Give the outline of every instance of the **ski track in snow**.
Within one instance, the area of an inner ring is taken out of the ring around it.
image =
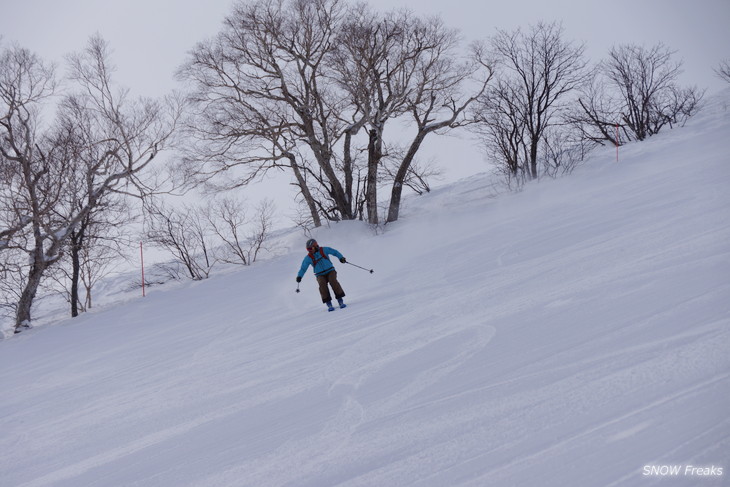
[[[0,343],[0,485],[17,486],[428,486],[542,486],[727,485],[730,441],[730,236],[727,103],[720,100],[685,127],[623,148],[619,165],[599,151],[594,162],[567,178],[528,186],[522,193],[494,196],[488,177],[476,177],[406,202],[403,219],[378,236],[353,221],[332,226],[316,236],[376,271],[372,274],[337,264],[349,307],[330,313],[321,305],[313,278],[308,274],[295,294],[294,277],[303,255],[298,250],[238,272],[225,272],[206,281],[152,289],[148,296],[33,330]],[[724,466],[723,478],[643,477],[643,465]]]

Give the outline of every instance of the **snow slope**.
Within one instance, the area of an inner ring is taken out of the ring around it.
[[[317,233],[320,242],[339,248],[353,263],[376,269],[374,274],[337,263],[350,307],[328,314],[320,302],[310,273],[296,295],[294,277],[303,256],[303,235],[288,236],[292,250],[282,257],[244,270],[217,274],[207,281],[155,289],[146,297],[26,332],[0,343],[0,484],[4,486],[574,486],[729,485],[730,453],[730,188],[730,113],[727,92],[687,126],[622,149],[618,165],[612,149],[597,152],[593,161],[569,178],[532,185],[520,193],[490,197],[489,177],[475,177],[409,201],[403,219],[378,236],[356,222],[340,224]],[[688,466],[722,468],[722,475],[701,477]],[[678,475],[659,475],[662,466],[682,467]]]

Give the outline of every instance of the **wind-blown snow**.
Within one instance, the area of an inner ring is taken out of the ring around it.
[[[593,160],[570,177],[529,186],[524,192],[490,197],[489,177],[475,177],[408,201],[401,220],[379,235],[352,221],[317,233],[320,242],[338,249],[352,262],[375,270],[374,274],[337,263],[350,307],[329,314],[321,304],[310,272],[296,295],[294,277],[303,256],[303,235],[290,234],[291,251],[282,257],[196,283],[152,289],[148,296],[24,333],[0,343],[0,484],[10,486],[508,486],[652,486],[668,481],[660,475],[645,475],[644,466],[681,465],[684,469],[668,485],[726,485],[730,467],[730,261],[730,114],[727,92],[687,126],[623,148],[618,165],[612,148],[597,152]],[[684,466],[722,467],[722,476],[699,477]]]

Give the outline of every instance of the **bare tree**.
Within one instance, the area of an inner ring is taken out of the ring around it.
[[[11,181],[7,188],[16,197],[14,209],[6,214],[15,215],[15,219],[5,228],[22,228],[26,235],[5,245],[26,254],[30,263],[25,284],[17,305],[16,332],[30,325],[32,305],[42,278],[49,267],[57,262],[68,239],[81,223],[99,204],[105,194],[114,191],[130,192],[144,190],[146,186],[137,176],[145,170],[173,133],[177,113],[172,105],[168,113],[162,104],[149,100],[129,101],[126,92],[113,88],[106,44],[100,37],[93,37],[84,52],[70,57],[71,79],[79,89],[79,93],[67,96],[60,107],[57,123],[48,129],[40,126],[41,103],[52,93],[53,75],[37,58],[26,51],[18,48],[5,52],[0,63],[0,89],[5,107],[0,126],[0,151]]]
[[[133,218],[129,207],[123,199],[107,193],[96,208],[85,217],[71,233],[63,250],[64,258],[56,270],[57,280],[71,308],[71,316],[75,317],[81,312],[86,312],[93,307],[93,290],[96,284],[113,270],[115,263],[124,258],[124,249],[132,245],[124,230]]]
[[[715,70],[717,76],[729,83],[730,83],[730,59],[724,59]]]
[[[392,184],[388,210],[387,223],[398,220],[405,181],[420,149],[427,136],[433,133],[443,133],[475,123],[476,119],[471,117],[467,109],[480,97],[484,94],[493,76],[493,65],[484,58],[481,46],[474,44],[470,50],[470,55],[466,60],[457,54],[458,37],[456,32],[445,28],[439,19],[431,19],[424,22],[417,22],[414,31],[415,45],[427,44],[434,47],[420,54],[415,70],[414,93],[408,100],[407,113],[415,127],[415,134],[408,144],[406,152],[399,164]]]
[[[256,209],[253,218],[248,217],[246,206],[242,202],[229,198],[224,198],[212,204],[206,216],[213,232],[220,238],[223,243],[220,260],[227,263],[233,263],[245,265],[253,264],[261,251],[266,249],[266,245],[271,235],[274,212],[274,205],[272,200],[263,200]]]
[[[156,246],[169,252],[177,262],[181,263],[187,271],[189,278],[193,280],[202,280],[208,278],[212,269],[216,262],[213,251],[214,243],[205,218],[205,210],[201,207],[194,207],[183,205],[179,208],[169,207],[160,201],[148,204],[146,212],[149,217],[149,227],[146,233],[146,238]]]
[[[334,157],[334,148],[342,134],[343,128],[338,113],[342,106],[328,79],[325,59],[334,47],[335,35],[344,12],[341,0],[259,0],[251,3],[238,2],[224,23],[224,28],[214,40],[197,45],[189,60],[180,70],[180,76],[194,84],[190,99],[200,114],[194,121],[195,135],[200,142],[197,153],[190,163],[204,163],[203,168],[213,175],[226,171],[233,165],[246,168],[238,184],[245,184],[258,174],[273,167],[290,167],[311,210],[316,211],[318,206],[305,183],[306,179],[319,182],[326,188],[333,205],[332,209],[337,218],[353,219],[352,196],[339,177]],[[303,145],[308,148],[308,156],[298,157]],[[309,155],[315,163],[315,169],[308,165]]]
[[[507,166],[509,174],[516,175],[521,171],[529,180],[538,178],[538,160],[546,132],[557,123],[562,123],[562,114],[565,110],[571,93],[585,82],[587,75],[583,45],[575,45],[563,39],[563,28],[558,23],[542,23],[532,26],[526,33],[519,29],[511,32],[501,31],[492,39],[491,44],[494,55],[501,68],[498,87],[488,93],[486,101],[482,104],[484,121],[488,124],[501,124],[503,128],[487,129],[487,135],[493,139],[486,144],[501,155],[501,162]]]
[[[344,24],[333,60],[340,86],[348,93],[355,117],[350,131],[356,131],[364,124],[367,128],[367,170],[365,196],[369,223],[378,223],[378,178],[384,156],[385,127],[388,120],[410,118],[416,129],[416,134],[408,145],[392,174],[392,183],[387,222],[397,221],[405,181],[412,173],[411,166],[426,136],[431,133],[459,127],[467,123],[465,110],[484,90],[491,76],[491,69],[476,57],[463,61],[459,51],[459,39],[456,31],[446,28],[439,18],[422,19],[407,11],[377,15],[362,5],[349,16],[351,20]],[[474,86],[465,87],[475,81]]]
[[[53,69],[28,50],[18,47],[5,49],[0,57],[0,97],[2,104],[0,122],[0,151],[3,181],[2,190],[3,218],[0,249],[27,255],[28,265],[20,264],[14,266],[24,277],[15,307],[16,317],[16,331],[29,325],[30,317],[29,312],[43,272],[58,259],[58,251],[62,237],[59,231],[65,223],[54,219],[52,211],[59,200],[62,190],[58,183],[68,170],[67,162],[48,136],[41,120],[42,105],[55,92],[56,80]]]
[[[366,125],[367,129],[367,159],[364,195],[369,223],[378,224],[378,175],[384,153],[384,131],[386,122],[403,114],[407,108],[408,99],[414,89],[413,81],[418,58],[427,47],[424,43],[416,48],[412,25],[416,20],[410,12],[405,11],[389,15],[376,14],[363,4],[354,9],[338,35],[337,49],[331,57],[339,85],[348,95],[353,111],[352,121],[346,134],[349,138]],[[348,138],[345,155],[346,160],[352,158],[350,151],[350,140]]]
[[[0,210],[2,217],[0,225],[0,251],[10,248],[14,236],[31,224],[33,218],[32,209],[40,213],[52,208],[55,202],[47,198],[42,207],[27,200],[38,193],[44,177],[48,172],[46,156],[40,149],[41,107],[55,92],[57,85],[54,67],[45,63],[29,50],[17,46],[3,50],[0,54],[0,176],[2,183],[0,197]]]
[[[269,250],[267,245],[270,238],[274,219],[275,207],[272,200],[264,200],[257,206],[255,215],[248,236],[248,262],[254,263],[258,257],[261,251]]]
[[[194,84],[190,100],[198,114],[192,123],[199,150],[188,159],[202,178],[226,173],[232,185],[245,184],[271,168],[289,167],[294,172],[296,183],[315,221],[320,214],[331,220],[353,219],[366,212],[369,222],[378,222],[378,191],[385,146],[385,128],[388,121],[410,117],[417,131],[393,175],[388,221],[396,221],[403,188],[421,144],[429,133],[440,132],[466,124],[466,108],[483,91],[492,71],[474,59],[461,60],[456,32],[445,28],[439,19],[421,19],[406,11],[381,16],[362,5],[348,8],[342,0],[258,0],[251,3],[238,3],[215,40],[199,44],[179,74]],[[240,178],[230,178],[230,168],[245,167]]]
[[[583,162],[590,151],[595,146],[592,142],[583,138],[581,132],[577,130],[570,130],[571,126],[565,127],[561,126],[548,131],[545,135],[544,142],[541,147],[543,153],[541,157],[543,164],[543,173],[549,177],[556,177],[572,173],[575,168]]]
[[[628,140],[628,136],[621,136],[618,121],[622,118],[621,111],[622,104],[619,99],[608,87],[599,70],[593,70],[589,80],[584,87],[581,95],[575,105],[567,116],[568,120],[582,135],[583,140],[602,145],[606,143],[613,145],[619,145],[621,140]]]
[[[415,159],[408,170],[406,177],[403,182],[404,186],[408,188],[418,195],[431,192],[431,179],[440,179],[443,174],[443,170],[436,166],[434,159],[423,162]],[[389,149],[385,152],[389,155],[384,160],[381,170],[384,175],[380,178],[387,180],[394,180],[396,172],[405,153],[405,150]]]
[[[529,156],[526,133],[526,124],[522,122],[521,109],[521,97],[512,85],[500,79],[495,86],[488,90],[477,109],[482,123],[476,126],[473,130],[480,135],[487,156],[498,163],[496,167],[510,184],[515,183],[520,186],[527,180]]]
[[[597,74],[589,88],[580,99],[580,110],[571,117],[581,126],[586,137],[598,143],[618,144],[633,140],[643,140],[657,133],[666,126],[682,125],[699,110],[704,93],[695,87],[684,88],[678,85],[677,80],[682,71],[682,62],[672,60],[676,53],[660,43],[650,48],[636,45],[622,45],[612,48],[607,59],[598,66]],[[616,129],[621,131],[615,135]]]
[[[621,113],[621,123],[626,126],[636,140],[642,140],[659,132],[662,127],[676,119],[677,115],[688,110],[683,105],[690,103],[689,111],[696,106],[697,98],[694,91],[682,92],[674,84],[681,71],[681,62],[672,61],[672,57],[675,53],[661,43],[649,49],[635,45],[623,45],[612,49],[603,68],[606,78],[620,92],[623,105]]]
[[[22,261],[18,252],[8,251],[0,252],[0,318],[13,320],[17,312],[17,306],[24,284],[27,267],[27,263]],[[0,331],[0,337],[2,336],[1,329]]]

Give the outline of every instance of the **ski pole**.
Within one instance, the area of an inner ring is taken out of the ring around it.
[[[298,281],[297,286],[296,293],[300,293],[300,289],[299,288],[300,284]]]
[[[367,271],[372,274],[375,271],[372,269],[368,269],[352,263],[348,261],[346,263],[350,265],[354,266],[360,269]]]

